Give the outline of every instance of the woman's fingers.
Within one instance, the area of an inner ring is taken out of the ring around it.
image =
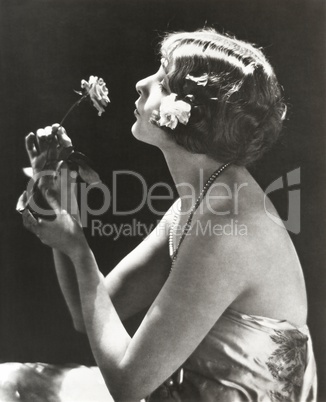
[[[22,214],[23,222],[24,225],[26,229],[27,229],[33,233],[38,236],[37,228],[38,222],[31,213],[28,209],[25,209]]]
[[[49,146],[47,136],[49,134],[47,134],[45,129],[41,128],[36,131],[36,137],[40,152],[40,153],[45,152],[46,152]]]
[[[57,213],[57,217],[54,221],[50,221],[44,218],[45,219],[38,218],[36,220],[29,210],[25,209],[22,214],[24,226],[39,238],[42,243],[56,249],[60,250],[68,255],[69,250],[74,248],[74,243],[83,241],[85,243],[84,235],[81,224],[69,214],[66,210],[62,209],[54,196],[48,191],[46,191],[46,197],[51,206]]]
[[[42,154],[45,155],[47,160],[56,160],[60,151],[60,149],[72,146],[71,140],[68,136],[64,128],[58,124],[54,124],[51,126],[47,126],[43,128],[38,129],[35,134],[32,132],[27,135],[25,139],[25,145],[32,167],[38,157],[39,158]]]
[[[52,222],[45,220],[41,220],[43,219],[36,220],[29,210],[25,209],[22,215],[23,219],[23,223],[26,229],[27,229],[34,234],[40,239],[42,243],[47,244],[45,233],[50,233],[48,232],[53,230],[53,226],[51,227]]]
[[[52,126],[46,126],[45,128],[39,129],[37,130],[36,135],[40,150],[41,154],[42,152],[47,154],[47,159],[50,160],[57,160],[58,155],[59,151],[58,149],[59,143],[58,138],[55,134],[53,130]]]
[[[52,126],[52,130],[57,134],[59,143],[64,148],[72,146],[72,142],[70,138],[68,136],[65,129],[61,126],[59,124],[55,124],[53,125]]]
[[[28,199],[27,191],[24,191],[19,198],[16,205],[16,209],[19,213],[23,213],[26,208],[27,203]]]
[[[35,134],[32,132],[25,137],[25,144],[26,150],[28,154],[30,161],[31,165],[33,161],[38,155],[37,145],[36,138]]]

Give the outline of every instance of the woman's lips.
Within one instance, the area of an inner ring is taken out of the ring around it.
[[[136,116],[140,116],[140,115],[137,108],[134,110],[135,117]]]

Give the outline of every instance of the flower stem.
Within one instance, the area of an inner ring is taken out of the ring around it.
[[[72,111],[85,99],[86,99],[89,94],[89,92],[86,92],[83,96],[72,105],[68,110],[60,122],[58,128],[61,127],[65,120]],[[51,142],[47,150],[45,165],[48,161],[48,159],[49,151],[53,141],[57,134],[54,132],[51,139]]]
[[[73,109],[77,106],[88,96],[88,91],[87,93],[83,95],[80,99],[73,104],[66,113],[59,124],[59,127],[62,126],[62,125],[67,117]]]

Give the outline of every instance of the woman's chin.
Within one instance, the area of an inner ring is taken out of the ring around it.
[[[162,150],[166,148],[167,146],[171,146],[171,142],[175,146],[175,142],[171,140],[170,136],[163,130],[158,127],[152,125],[148,126],[141,126],[137,120],[133,125],[131,129],[132,135],[138,140],[147,144],[152,145],[161,149]]]
[[[134,137],[139,140],[146,143],[152,144],[154,140],[155,136],[149,131],[144,128],[141,128],[138,121],[136,121],[133,125],[131,129],[131,131]]]
[[[134,137],[139,140],[144,141],[144,140],[145,139],[141,138],[145,136],[141,134],[144,132],[141,130],[140,129],[137,121],[132,125],[131,130],[131,132]]]

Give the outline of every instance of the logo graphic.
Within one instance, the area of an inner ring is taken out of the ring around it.
[[[269,185],[265,191],[264,204],[265,211],[269,218],[274,221],[278,225],[284,227],[289,231],[295,234],[299,234],[301,226],[300,225],[300,191],[297,187],[300,183],[300,168],[297,168],[288,173],[285,180],[281,177],[277,179]],[[287,220],[283,220],[269,212],[266,207],[266,196],[274,191],[286,188],[288,197],[288,214]],[[297,188],[291,189],[292,186],[296,186]],[[284,181],[286,182],[284,185]]]

